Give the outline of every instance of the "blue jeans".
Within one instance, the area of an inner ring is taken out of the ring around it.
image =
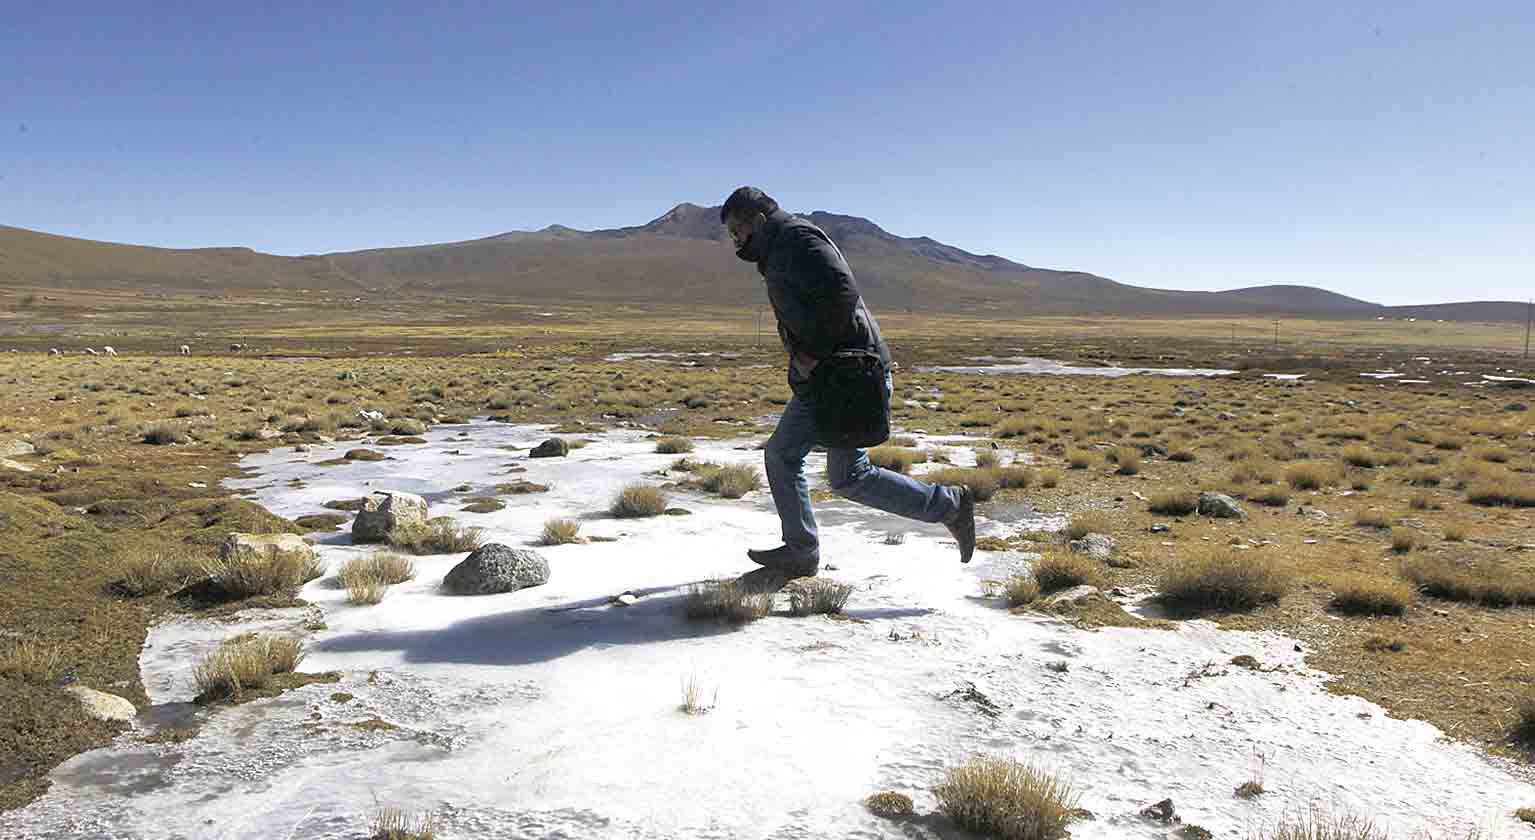
[[[805,458],[815,444],[814,401],[806,395],[796,394],[789,402],[765,448],[765,461],[768,483],[781,521],[783,542],[800,553],[818,556],[819,536],[803,466]],[[927,483],[872,465],[863,449],[828,449],[827,470],[831,489],[844,498],[907,518],[933,523],[946,521],[958,511],[959,499],[956,489]],[[893,385],[887,377],[887,392]]]

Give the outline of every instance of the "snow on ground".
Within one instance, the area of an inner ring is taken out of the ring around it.
[[[313,610],[254,612],[244,624],[178,619],[152,631],[141,661],[153,708],[134,733],[58,767],[51,791],[34,805],[0,817],[0,836],[38,838],[358,838],[378,804],[436,811],[444,838],[774,838],[955,836],[873,818],[860,804],[872,792],[897,789],[928,811],[944,769],[980,751],[1043,761],[1072,775],[1097,819],[1072,826],[1076,838],[1164,837],[1135,814],[1144,806],[1170,796],[1183,818],[1229,838],[1311,804],[1360,809],[1396,831],[1489,829],[1515,837],[1510,811],[1535,804],[1535,787],[1421,722],[1393,720],[1365,700],[1329,695],[1294,641],[1277,635],[1225,632],[1204,621],[1164,630],[1081,631],[1049,618],[1014,615],[980,594],[982,584],[1028,562],[1022,555],[984,554],[962,567],[946,532],[840,503],[822,504],[825,575],[857,586],[845,621],[778,614],[739,629],[686,622],[680,612],[688,583],[749,571],[744,548],[776,544],[777,526],[765,491],[735,502],[677,493],[692,515],[620,521],[602,514],[616,488],[671,463],[639,432],[607,433],[566,459],[527,460],[523,451],[548,435],[540,428],[479,424],[434,428],[426,445],[389,448],[390,460],[318,467],[354,443],[249,457],[257,476],[231,483],[287,517],[319,512],[323,502],[387,488],[424,494],[435,510],[486,527],[490,539],[518,546],[531,542],[550,516],[581,516],[584,533],[618,541],[544,548],[553,576],[545,587],[488,597],[448,597],[435,587],[459,556],[420,558],[416,580],[394,588],[379,606],[349,607],[329,575],[304,588]],[[192,707],[191,665],[220,639],[246,629],[298,631],[321,617],[328,628],[313,634],[304,671],[341,671],[341,683],[310,685],[279,697],[209,712]],[[547,494],[508,497],[507,509],[488,515],[455,513],[461,501],[517,477],[553,485]],[[755,463],[751,442],[703,442],[693,458]],[[181,743],[145,743],[152,723],[201,721],[199,734]],[[1059,526],[1059,521],[1012,509],[982,530]],[[692,717],[678,710],[684,681],[696,680],[713,711]],[[324,537],[321,550],[333,569],[355,550],[342,532]],[[1232,790],[1260,774],[1269,793],[1255,801],[1237,800]],[[1243,653],[1274,670],[1253,671],[1225,664]],[[610,606],[610,598],[628,590],[642,597],[633,607]],[[899,546],[883,542],[891,530],[909,534]],[[824,459],[812,455],[810,470],[819,479]]]

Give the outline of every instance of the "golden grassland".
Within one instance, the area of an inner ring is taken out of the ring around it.
[[[1116,321],[1107,331],[1085,318],[999,323],[896,315],[883,319],[903,366],[896,378],[895,421],[902,430],[969,435],[983,452],[999,446],[999,465],[956,475],[987,490],[993,503],[1027,501],[1044,510],[1078,512],[1078,532],[1105,531],[1120,543],[1113,563],[1055,559],[1057,578],[1154,589],[1194,563],[1249,558],[1283,572],[1284,587],[1260,580],[1261,597],[1202,613],[1230,628],[1282,630],[1306,642],[1310,664],[1337,675],[1333,685],[1496,752],[1529,757],[1516,712],[1535,695],[1535,609],[1520,598],[1535,582],[1535,508],[1521,507],[1535,483],[1535,415],[1519,409],[1535,391],[1375,383],[1356,375],[1422,350],[1400,324],[1314,322],[1319,344],[1265,355],[1223,342],[1231,323]],[[723,327],[703,312],[682,320],[642,310],[529,309],[501,324],[368,323],[365,312],[331,330],[262,313],[200,342],[217,348],[255,340],[259,354],[170,355],[171,330],[136,328],[131,316],[113,316],[121,337],[18,336],[18,347],[117,344],[122,358],[0,353],[0,455],[18,441],[37,448],[0,464],[0,639],[29,645],[13,670],[0,669],[0,808],[22,805],[46,789],[46,771],[72,754],[107,742],[117,726],[87,719],[54,681],[55,672],[147,704],[136,666],[148,624],[171,611],[227,610],[244,603],[293,603],[291,591],[216,603],[188,589],[227,533],[308,530],[220,490],[241,455],[274,446],[391,435],[400,446],[428,425],[488,415],[505,422],[552,422],[566,435],[594,434],[623,420],[671,437],[761,435],[789,397],[777,349],[756,345],[748,317]],[[1255,372],[1226,379],[999,377],[921,372],[921,365],[1019,352],[1068,359],[1315,371],[1303,384],[1264,379]],[[1446,336],[1434,325],[1432,353],[1467,369],[1492,371],[1515,363],[1472,351],[1504,341],[1492,327]],[[1209,519],[1186,511],[1201,490],[1230,493],[1248,512],[1244,519]],[[606,362],[612,351],[650,349],[735,354],[667,362]],[[945,469],[946,451],[884,452],[898,469]],[[1019,535],[984,547],[1037,549],[1041,535]],[[390,417],[380,428],[357,417],[362,408]],[[162,315],[169,309],[138,299],[140,311]],[[577,539],[573,529],[559,527],[553,541]]]

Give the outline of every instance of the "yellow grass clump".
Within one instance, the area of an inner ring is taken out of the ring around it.
[[[633,483],[622,488],[611,503],[610,514],[620,518],[637,518],[658,516],[663,513],[666,507],[666,497],[658,487],[642,483]]]
[[[580,540],[579,534],[581,523],[577,520],[565,518],[554,518],[547,520],[544,524],[540,540],[541,545],[550,546],[574,543]]]
[[[271,684],[274,675],[293,672],[303,657],[300,640],[288,637],[259,636],[247,634],[227,640],[194,667],[193,675],[198,692],[194,702],[205,703],[228,698],[238,698],[244,691],[264,689]]]
[[[1412,603],[1415,595],[1413,587],[1403,580],[1363,574],[1350,574],[1338,578],[1333,584],[1332,607],[1340,612],[1357,615],[1402,615]]]
[[[1211,546],[1175,561],[1164,570],[1158,580],[1158,589],[1163,602],[1173,607],[1200,610],[1243,611],[1279,601],[1293,586],[1291,575],[1272,558],[1250,551],[1240,551],[1226,546]]]
[[[1073,818],[1079,795],[1068,779],[1039,765],[999,757],[977,756],[961,766],[949,770],[943,782],[934,790],[939,810],[960,827],[984,836],[1008,840],[1060,840],[1068,835],[1067,826]]]
[[[1103,586],[1105,582],[1105,574],[1099,561],[1085,555],[1069,551],[1051,550],[1043,553],[1032,567],[1033,576],[1043,595],[1080,585]]]

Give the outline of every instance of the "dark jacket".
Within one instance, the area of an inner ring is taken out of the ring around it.
[[[862,350],[878,354],[888,370],[892,359],[875,320],[862,299],[848,263],[829,237],[813,223],[779,210],[770,215],[765,226],[753,236],[765,237],[758,249],[758,268],[764,279],[768,296],[774,311],[781,340],[791,355],[789,384],[796,393],[802,393],[809,383],[792,361],[796,351],[822,361],[840,350]]]

